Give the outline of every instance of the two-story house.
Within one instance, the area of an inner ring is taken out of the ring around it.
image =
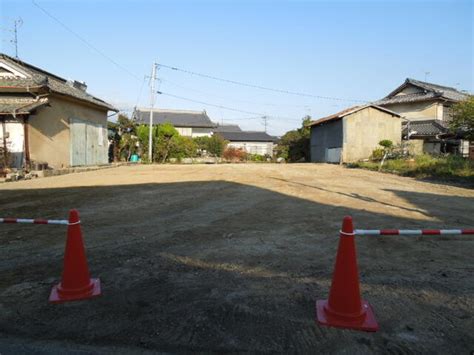
[[[454,88],[425,82],[413,79],[407,78],[403,84],[398,87],[385,97],[374,104],[398,113],[403,117],[403,127],[402,134],[404,138],[410,140],[412,152],[416,154],[423,153],[429,153],[434,154],[446,152],[456,152],[461,154],[467,156],[469,148],[469,142],[462,140],[454,134],[449,132],[449,122],[451,118],[452,110],[452,105],[460,101],[467,99],[469,95]]]

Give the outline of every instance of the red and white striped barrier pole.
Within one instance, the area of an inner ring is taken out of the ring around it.
[[[36,219],[31,219],[11,218],[0,218],[0,225],[1,223],[12,224],[20,223],[31,224],[45,224],[64,225],[69,225],[69,221],[67,220],[56,220]]]
[[[393,229],[371,230],[356,229],[354,232],[355,235],[374,235],[378,236],[387,235],[474,235],[474,229],[421,229],[413,230]]]

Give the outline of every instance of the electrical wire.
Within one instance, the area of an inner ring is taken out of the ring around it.
[[[320,99],[340,101],[345,101],[365,103],[370,102],[365,100],[351,99],[342,98],[316,95],[300,92],[282,89],[271,88],[269,87],[247,83],[228,79],[221,78],[214,76],[210,75],[179,68],[174,66],[170,66],[165,64],[158,64],[158,66],[164,68],[185,73],[190,75],[197,76],[222,82],[248,87],[269,91],[280,93],[293,95],[305,97],[310,97]]]
[[[264,116],[270,117],[287,120],[297,120],[293,118],[281,117],[277,116],[267,115],[263,113],[248,111],[234,108],[230,107],[206,102],[192,99],[172,94],[158,91],[159,94],[191,102],[197,103],[208,106],[214,107],[231,111],[261,116],[259,118],[263,117]]]
[[[66,30],[73,35],[91,49],[100,55],[131,76],[137,80],[141,81],[141,78],[117,62],[109,56],[93,45],[88,41],[74,31],[65,24],[60,20],[38,4],[35,0],[31,0],[33,4],[45,14],[56,22]]]

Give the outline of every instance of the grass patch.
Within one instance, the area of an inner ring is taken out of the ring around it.
[[[437,157],[429,155],[420,155],[410,159],[391,159],[386,161],[381,171],[393,173],[404,176],[409,176],[419,178],[440,178],[457,180],[474,184],[474,161],[455,156]],[[371,161],[369,162],[360,162],[348,164],[348,167],[355,168],[362,168],[377,171],[379,170],[380,162]]]

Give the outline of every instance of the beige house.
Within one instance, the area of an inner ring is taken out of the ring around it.
[[[395,145],[401,143],[401,119],[399,114],[382,107],[374,105],[367,105],[352,107],[337,113],[312,122],[310,125],[311,130],[310,143],[311,162],[345,163],[358,161],[369,158],[380,141],[386,139],[391,140]]]
[[[181,136],[194,137],[211,136],[214,128],[218,125],[212,122],[205,111],[180,110],[164,109],[153,109],[153,125],[168,123],[172,124]],[[134,111],[133,116],[136,123],[141,124],[149,125],[150,115],[150,109],[144,108],[139,108]]]
[[[73,166],[108,164],[107,111],[118,111],[104,101],[87,93],[85,82],[69,81],[15,58],[0,53],[0,148],[2,152],[0,159],[0,166],[19,168],[46,163],[51,167],[58,168]]]
[[[449,132],[448,125],[451,118],[452,105],[467,98],[467,94],[459,91],[454,88],[425,82],[408,78],[405,82],[384,98],[374,103],[381,106],[398,113],[404,118],[403,123],[403,135],[405,139],[409,139],[412,153],[426,153],[455,152],[468,156],[469,142],[464,141],[455,135]]]

